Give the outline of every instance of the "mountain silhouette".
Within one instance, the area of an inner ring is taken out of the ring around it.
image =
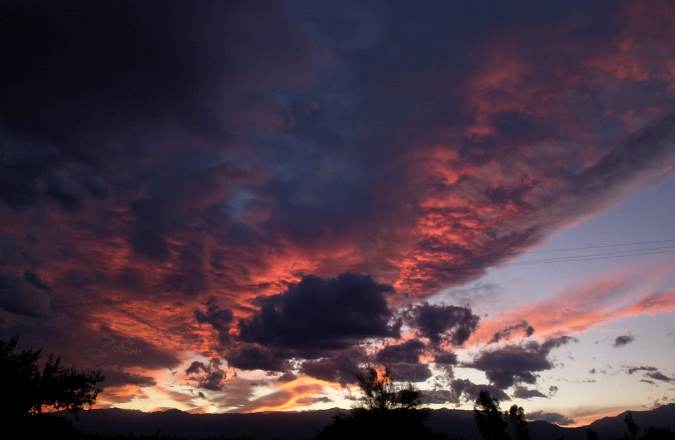
[[[81,412],[73,422],[76,428],[84,432],[118,435],[126,435],[132,432],[141,435],[152,435],[159,431],[162,435],[193,438],[226,436],[231,437],[246,437],[264,440],[310,440],[342,410],[336,409],[296,412],[273,412],[246,414],[233,413],[217,414],[192,414],[177,410],[148,413],[134,410],[112,409],[97,409]],[[597,432],[600,439],[612,439],[623,438],[625,412],[614,417],[603,418],[587,426],[566,428],[542,421],[534,421],[529,424],[531,440],[563,439],[568,440],[586,440],[588,427]],[[427,422],[432,431],[447,433],[451,439],[477,440],[481,438],[476,427],[473,412],[469,410],[440,409],[432,410]],[[675,430],[675,404],[670,404],[647,411],[632,411],[634,419],[639,427],[656,426]]]

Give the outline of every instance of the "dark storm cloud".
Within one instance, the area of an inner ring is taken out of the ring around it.
[[[24,206],[49,196],[66,207],[77,207],[81,198],[103,192],[97,183],[111,159],[120,159],[124,152],[119,144],[126,140],[149,140],[146,136],[153,129],[173,129],[205,133],[223,138],[237,130],[227,113],[256,103],[255,95],[273,83],[295,83],[302,73],[305,43],[282,18],[278,4],[269,1],[261,8],[252,8],[244,2],[195,6],[188,2],[177,2],[169,8],[159,0],[140,3],[130,1],[106,4],[75,1],[65,8],[29,2],[3,2],[2,16],[6,18],[2,48],[9,61],[1,75],[4,100],[0,115],[4,126],[13,129],[18,144],[32,143],[33,149],[15,148],[2,158],[9,172],[3,174],[1,195],[13,206]],[[161,238],[148,228],[144,242],[152,255],[163,252]],[[246,22],[266,23],[265,33],[253,32],[251,27],[237,25]],[[145,160],[142,151],[135,150],[137,144],[128,150],[132,159]],[[217,115],[211,110],[219,104],[225,115]],[[265,113],[264,98],[259,96],[260,112]],[[274,67],[274,80],[264,71]]]
[[[284,372],[288,367],[287,358],[290,355],[270,348],[253,345],[241,345],[236,348],[232,349],[227,352],[226,357],[229,366],[245,370],[252,370],[259,369],[267,371],[271,371]]]
[[[320,379],[328,381],[337,382],[344,386],[345,385],[355,383],[358,374],[362,372],[362,365],[368,358],[364,350],[356,348],[335,354],[328,357],[316,360],[307,361],[302,364],[301,373]]]
[[[51,297],[48,286],[36,275],[32,272],[26,271],[22,276],[12,273],[0,273],[0,308],[8,312],[30,317],[43,317],[50,314],[50,309]]]
[[[452,352],[438,352],[434,354],[434,362],[438,364],[447,365],[457,365],[458,361],[457,355]]]
[[[105,378],[102,384],[103,387],[116,387],[126,385],[136,385],[142,387],[154,386],[156,383],[152,377],[130,373],[119,369],[117,370],[104,370],[103,373]]]
[[[614,347],[621,347],[627,345],[631,343],[635,340],[634,336],[630,335],[623,335],[616,337],[613,344]]]
[[[219,391],[223,388],[223,383],[226,378],[226,372],[221,367],[221,363],[220,359],[212,359],[206,364],[200,361],[193,361],[185,371],[185,373],[194,384],[199,388],[214,391]]]
[[[426,347],[420,340],[412,339],[399,344],[389,345],[385,347],[376,354],[375,359],[377,362],[384,363],[394,363],[398,362],[417,363],[421,354],[423,354]]]
[[[14,236],[34,243],[20,261],[0,273],[0,308],[21,316],[1,332],[26,332],[34,344],[65,353],[77,363],[162,368],[178,365],[179,352],[201,342],[200,350],[217,349],[235,368],[286,371],[289,358],[328,359],[368,339],[399,336],[385,297],[394,285],[399,293],[426,297],[445,287],[458,286],[539,242],[557,228],[609,205],[628,190],[661,177],[673,166],[670,57],[673,39],[667,5],[632,12],[613,2],[528,3],[521,8],[433,2],[422,9],[415,5],[288,3],[123,1],[111,3],[74,1],[65,6],[30,0],[1,3],[3,22],[0,121],[0,241]],[[463,344],[476,328],[478,318],[465,308],[424,304],[413,309],[411,327],[433,344]],[[242,340],[223,346],[228,334],[225,309],[211,310],[202,300],[217,295],[235,313]],[[219,336],[202,342],[195,322],[211,325]],[[425,367],[407,362],[418,378]],[[332,277],[349,271],[365,276]],[[482,292],[464,291],[473,300]],[[251,298],[279,293],[268,300]]]
[[[504,389],[518,383],[535,384],[537,377],[537,373],[555,367],[549,358],[551,350],[575,340],[568,336],[561,336],[546,340],[542,343],[534,341],[518,344],[512,344],[492,350],[482,351],[468,366],[484,371],[491,383],[500,388]]]
[[[521,321],[521,322],[514,324],[503,329],[495,333],[489,343],[495,343],[499,341],[505,339],[510,339],[513,332],[522,331],[525,336],[530,337],[534,332],[534,328],[525,321]]]
[[[422,304],[413,308],[410,313],[410,325],[417,329],[420,335],[429,339],[434,345],[446,340],[454,345],[460,346],[471,336],[472,332],[476,330],[479,321],[479,317],[473,314],[469,308],[444,305],[434,305],[424,302]]]
[[[390,368],[392,377],[395,380],[415,382],[421,382],[431,377],[431,371],[428,365],[420,363],[420,357],[424,352],[426,348],[425,344],[416,339],[412,339],[399,344],[388,345],[378,352],[376,354],[374,358],[375,362],[386,365]]]
[[[552,412],[536,411],[526,413],[526,420],[539,420],[564,426],[570,425],[575,423],[575,420],[567,417],[559,413]]]
[[[428,365],[417,362],[412,363],[410,362],[398,362],[390,364],[391,375],[393,379],[403,382],[422,382],[428,379],[433,375]]]
[[[278,348],[297,350],[309,357],[328,350],[344,349],[367,338],[384,337],[397,337],[399,333],[398,327],[391,323],[392,313],[387,304],[386,295],[393,292],[392,286],[377,283],[369,276],[344,273],[335,278],[322,278],[315,276],[306,276],[298,283],[291,286],[284,293],[260,299],[261,309],[248,319],[240,321],[239,326],[241,340]]]
[[[138,336],[128,336],[117,332],[102,324],[97,332],[93,332],[92,336],[97,338],[96,345],[96,363],[100,365],[116,365],[122,367],[127,367],[136,366],[151,369],[155,369],[176,367],[181,361],[174,352],[165,349],[157,346]]]
[[[218,334],[220,344],[226,344],[229,340],[229,327],[233,320],[233,314],[231,310],[227,309],[221,309],[218,303],[217,298],[213,297],[209,297],[206,302],[206,310],[196,309],[194,312],[195,320],[199,323],[205,323],[210,325]]]

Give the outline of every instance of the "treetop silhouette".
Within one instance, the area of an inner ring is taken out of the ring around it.
[[[104,380],[104,376],[98,371],[81,372],[72,367],[66,368],[61,365],[60,358],[51,356],[41,365],[40,360],[42,355],[41,350],[17,350],[18,336],[6,342],[0,340],[0,386],[3,391],[0,397],[0,413],[8,417],[17,418],[39,414],[46,410],[66,410],[72,412],[78,411],[84,407],[93,405],[100,390],[96,385]]]

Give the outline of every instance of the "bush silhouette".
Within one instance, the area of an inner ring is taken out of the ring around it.
[[[0,341],[0,384],[2,391],[0,398],[0,412],[10,420],[17,422],[26,417],[38,415],[46,410],[66,410],[72,412],[82,409],[86,405],[93,405],[100,390],[96,385],[104,379],[100,372],[79,372],[72,367],[66,368],[61,366],[60,359],[51,356],[40,366],[41,350],[17,350],[18,338],[14,337],[8,342]]]
[[[382,370],[368,368],[366,372],[357,376],[358,384],[363,393],[360,406],[355,408],[350,413],[341,413],[336,416],[333,423],[322,430],[316,438],[318,440],[347,439],[401,439],[442,440],[447,439],[447,435],[432,432],[424,423],[429,412],[418,408],[420,404],[420,393],[410,384],[401,387],[392,380],[389,367]]]

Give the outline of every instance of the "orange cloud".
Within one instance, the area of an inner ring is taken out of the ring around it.
[[[675,308],[675,292],[655,293],[648,291],[651,287],[636,287],[634,280],[624,277],[617,277],[598,280],[566,290],[550,298],[502,312],[482,321],[477,331],[470,340],[469,344],[480,344],[488,342],[496,332],[525,320],[535,328],[535,335],[546,336],[564,333],[579,333],[607,322],[629,317],[674,312]]]

